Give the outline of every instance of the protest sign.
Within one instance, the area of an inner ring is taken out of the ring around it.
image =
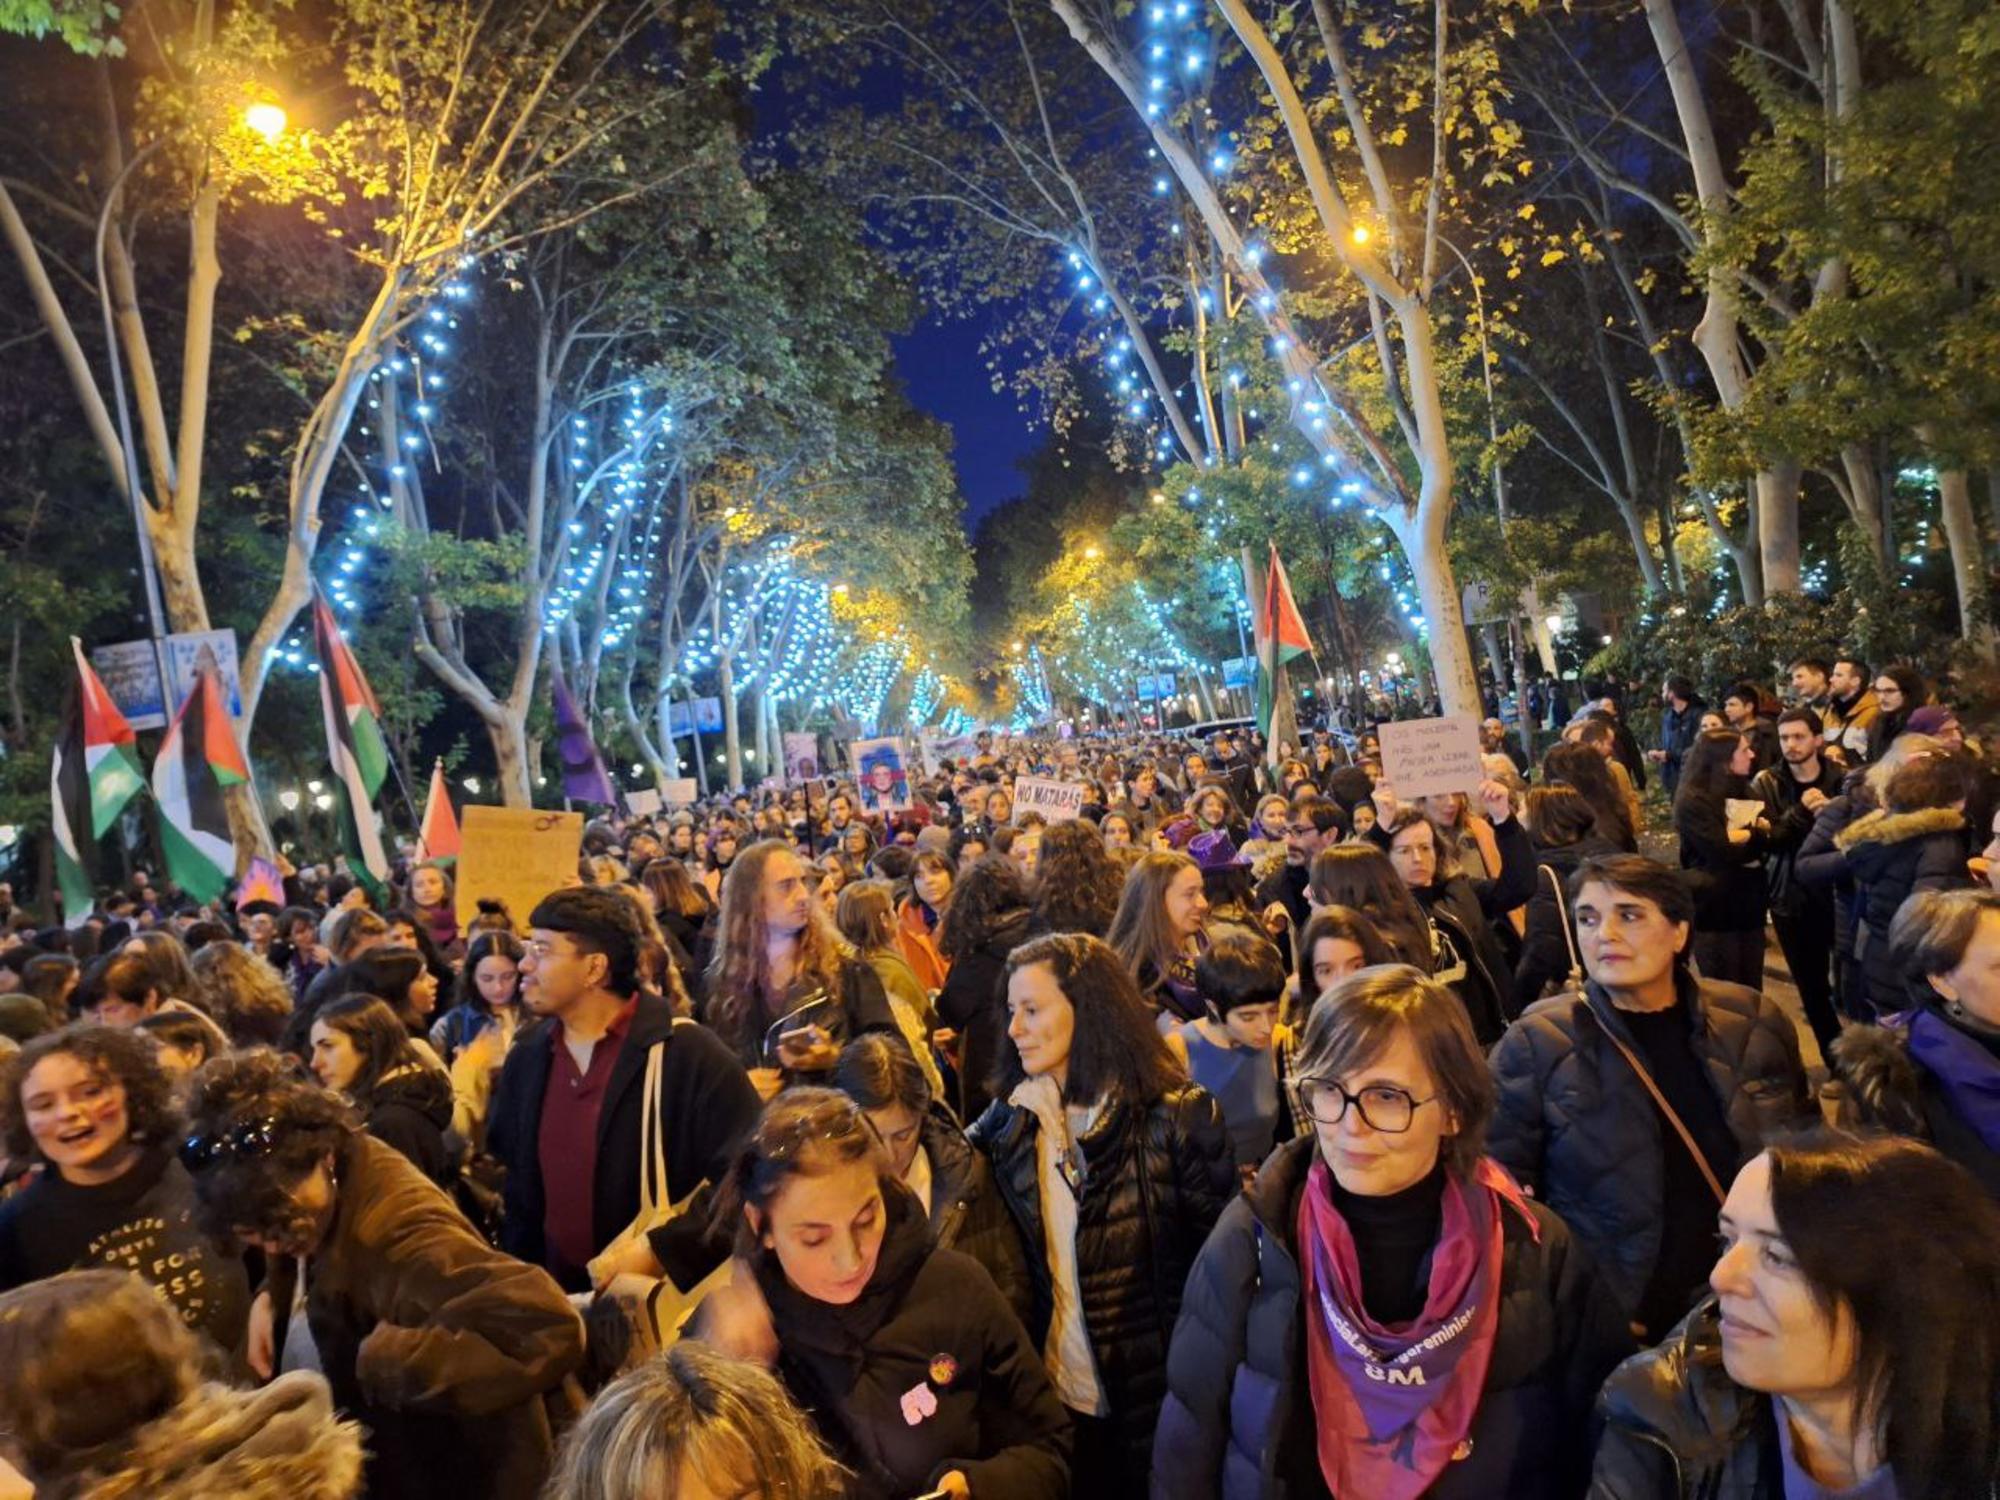
[[[237,642],[233,628],[176,634],[163,638],[157,651],[151,639],[94,646],[90,652],[91,663],[118,708],[135,730],[163,728],[192,695],[204,647],[212,654],[222,682],[225,705],[232,719],[242,717],[242,704]],[[161,689],[160,655],[165,655],[171,697]]]
[[[949,735],[926,731],[920,737],[920,744],[926,775],[939,775],[942,760],[949,759],[959,766],[966,765],[979,754],[978,737],[969,734]]]
[[[854,740],[851,747],[863,812],[870,814],[887,814],[907,809],[911,804],[906,767],[900,742],[894,739]]]
[[[635,817],[656,815],[662,810],[662,797],[657,789],[648,788],[630,791],[626,795],[627,810]]]
[[[1758,818],[1765,815],[1767,810],[1765,804],[1758,798],[1724,798],[1724,805],[1726,824],[1729,829],[1750,829]]]
[[[697,728],[704,734],[720,732],[724,726],[720,697],[708,696],[695,700],[691,713],[689,702],[681,701],[670,702],[668,711],[670,735],[677,737],[689,735]]]
[[[820,774],[817,738],[812,732],[785,732],[783,736],[784,778],[788,783],[797,784],[816,778]]]
[[[669,806],[690,806],[698,799],[698,788],[696,778],[668,778],[661,783],[660,790],[664,803]]]
[[[1081,782],[1064,782],[1049,778],[1021,777],[1016,780],[1014,794],[1013,822],[1018,824],[1026,813],[1036,812],[1051,823],[1073,820],[1080,816],[1085,788]]]
[[[469,805],[464,810],[455,888],[457,914],[462,929],[477,915],[480,898],[502,901],[523,933],[528,915],[544,896],[576,882],[584,816],[580,813]]]
[[[1398,801],[1407,803],[1424,796],[1457,792],[1475,794],[1485,777],[1480,756],[1479,719],[1471,714],[1381,723],[1379,730],[1384,775]]]

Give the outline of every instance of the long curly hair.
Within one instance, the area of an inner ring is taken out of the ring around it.
[[[175,1138],[179,1122],[172,1080],[160,1065],[151,1038],[133,1031],[82,1023],[32,1039],[0,1069],[0,1140],[11,1160],[42,1159],[28,1126],[23,1094],[28,1076],[39,1063],[53,1056],[67,1056],[124,1089],[129,1140],[151,1144]]]
[[[1107,932],[1118,909],[1125,874],[1112,859],[1097,826],[1081,819],[1055,824],[1044,834],[1033,899],[1034,918],[1043,930],[1054,932],[1081,932],[1101,937]]]
[[[1026,880],[1017,865],[1003,854],[990,853],[982,857],[957,881],[936,932],[940,952],[955,962],[985,945],[1014,914],[1026,912],[1031,905]]]
[[[768,839],[745,847],[733,860],[722,884],[717,933],[709,970],[709,1020],[724,1039],[739,1047],[752,1040],[758,1021],[773,1001],[764,910],[764,886],[767,867],[776,858],[798,859],[788,843]],[[797,977],[815,979],[831,993],[836,993],[847,948],[816,898],[809,901],[806,925],[798,936]]]
[[[199,1223],[212,1237],[228,1240],[240,1226],[275,1229],[288,1223],[297,1211],[289,1193],[325,1156],[342,1154],[361,1126],[353,1110],[339,1097],[298,1076],[290,1058],[268,1049],[252,1049],[209,1061],[194,1075],[181,1158],[195,1184]]]
[[[233,1043],[239,1045],[276,1044],[293,1009],[293,994],[283,977],[270,963],[237,943],[210,943],[195,953],[190,964],[197,984],[197,1001],[218,1019]]]

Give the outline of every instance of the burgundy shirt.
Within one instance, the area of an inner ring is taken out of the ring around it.
[[[544,1189],[544,1228],[546,1268],[564,1285],[584,1282],[586,1264],[602,1248],[595,1241],[593,1205],[598,1126],[610,1078],[637,1009],[636,996],[619,1011],[593,1049],[587,1071],[579,1072],[559,1021],[550,1029],[551,1064],[540,1117],[538,1155]]]

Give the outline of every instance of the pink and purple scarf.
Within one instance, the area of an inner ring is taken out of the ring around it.
[[[1422,1314],[1409,1324],[1390,1328],[1373,1322],[1363,1308],[1358,1260],[1351,1232],[1333,1203],[1329,1167],[1316,1159],[1301,1201],[1298,1226],[1307,1326],[1308,1368],[1322,1474],[1338,1500],[1416,1500],[1461,1450],[1479,1405],[1497,1331],[1503,1230],[1501,1206],[1511,1204],[1538,1233],[1526,1200],[1504,1168],[1482,1159],[1469,1185],[1448,1174],[1442,1202],[1441,1236],[1431,1259],[1429,1292]]]

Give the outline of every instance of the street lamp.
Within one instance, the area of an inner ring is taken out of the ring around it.
[[[269,142],[274,142],[287,128],[287,112],[279,105],[269,102],[258,102],[250,105],[244,110],[243,119],[245,126]]]
[[[279,793],[278,799],[282,807],[289,812],[297,809],[301,800],[299,792],[295,789],[287,789]]]

